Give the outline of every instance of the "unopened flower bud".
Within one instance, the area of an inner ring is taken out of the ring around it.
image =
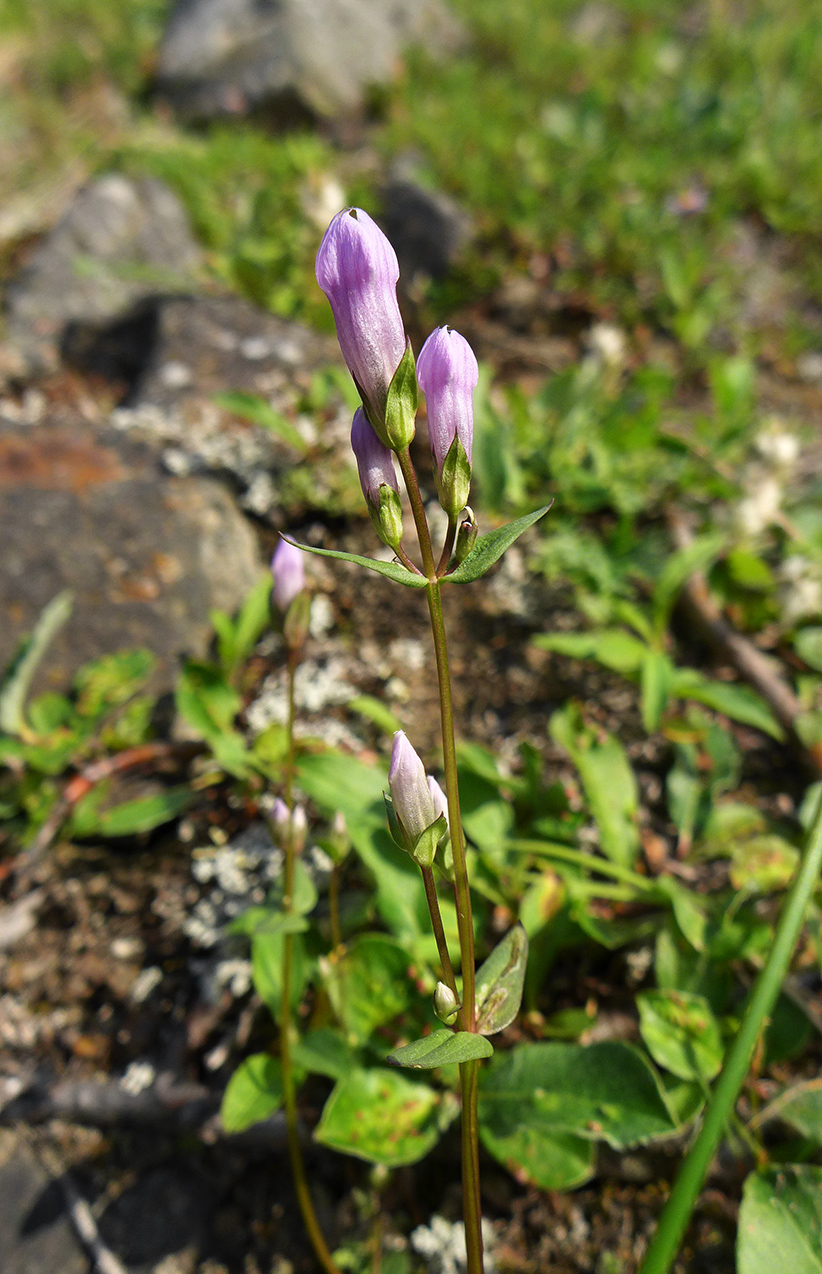
[[[287,805],[282,798],[278,797],[275,800],[271,809],[271,822],[281,837],[285,835],[289,828],[291,820],[291,815]]]
[[[389,386],[406,350],[406,338],[396,295],[399,266],[393,247],[374,221],[362,209],[348,208],[336,215],[328,227],[317,255],[316,279],[331,304],[342,354],[368,409],[371,421],[382,437]]]
[[[443,326],[432,333],[423,346],[417,364],[418,381],[426,396],[429,435],[435,464],[435,473],[441,505],[450,516],[456,518],[467,503],[470,487],[473,438],[473,392],[478,380],[478,364],[470,345],[460,334]]]
[[[434,1011],[439,1020],[448,1025],[452,1024],[458,1015],[460,1006],[453,992],[445,983],[438,980],[434,995]]]
[[[457,564],[462,563],[470,553],[477,539],[478,529],[475,517],[471,508],[466,506],[458,529],[455,546],[454,555]]]
[[[436,821],[437,815],[430,792],[423,764],[421,760],[403,731],[398,731],[395,735],[389,774],[389,787],[395,813],[404,833],[413,844],[426,829]]]
[[[368,420],[363,409],[358,409],[353,420],[351,434],[351,443],[357,463],[360,481],[372,521],[379,536],[390,547],[396,550],[402,539],[403,530],[401,501],[392,452],[378,437]]]
[[[293,843],[293,847],[296,853],[300,853],[304,848],[306,843],[308,831],[308,824],[306,812],[302,805],[296,805],[293,811],[291,822],[291,832]]]
[[[427,779],[429,790],[434,807],[436,817],[443,816],[448,818],[447,798],[445,793],[439,783],[434,777],[429,775]]]
[[[302,550],[281,537],[271,563],[272,582],[272,603],[282,614],[286,613],[294,600],[305,588],[304,556]]]

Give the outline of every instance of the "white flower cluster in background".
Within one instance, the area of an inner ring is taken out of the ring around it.
[[[800,454],[799,440],[778,418],[773,417],[766,422],[755,441],[756,458],[747,465],[742,476],[743,497],[736,510],[738,525],[748,535],[757,535],[780,520],[786,486],[793,473]]]
[[[432,1218],[429,1226],[420,1225],[410,1235],[412,1249],[427,1262],[429,1274],[464,1274],[467,1267],[467,1258],[464,1222],[450,1222],[436,1214]],[[482,1230],[485,1274],[495,1274],[496,1267],[490,1251],[495,1239],[495,1233],[492,1224],[486,1217],[482,1219]]]

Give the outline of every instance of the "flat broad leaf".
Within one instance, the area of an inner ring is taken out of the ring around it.
[[[74,834],[85,836],[96,835],[113,838],[131,836],[146,832],[173,820],[192,802],[193,794],[189,786],[177,786],[152,795],[124,802],[102,811],[94,810],[92,817],[79,825],[72,823]]]
[[[297,543],[285,537],[281,537],[305,552],[353,563],[378,573],[394,581],[412,588],[426,588],[427,578],[421,574],[414,574],[396,560],[387,562],[341,551],[324,549]]]
[[[479,1134],[484,1147],[522,1184],[532,1184],[544,1190],[566,1191],[583,1184],[594,1175],[596,1148],[592,1141],[569,1134],[523,1123],[507,1131],[500,1131],[480,1122]]]
[[[627,676],[638,675],[648,652],[647,644],[622,628],[596,630],[580,633],[561,633],[541,634],[534,637],[531,643],[539,648],[581,660],[592,660]]]
[[[515,540],[547,513],[551,506],[550,504],[534,512],[479,537],[469,555],[455,570],[443,577],[442,582],[467,583],[472,582],[482,577]]]
[[[524,1127],[556,1133],[563,1132],[587,1139],[603,1139],[617,1150],[670,1135],[677,1128],[652,1069],[639,1052],[620,1042],[599,1043],[586,1046],[554,1042],[522,1044],[507,1052],[497,1054],[479,1076],[479,1116],[483,1139],[508,1137]]]
[[[345,1029],[352,1044],[364,1043],[376,1028],[388,1022],[409,1007],[415,994],[409,975],[409,957],[404,948],[386,936],[365,934],[355,939],[341,955],[334,953],[320,962],[323,978],[334,1012]]]
[[[515,1019],[521,1003],[528,952],[528,938],[522,924],[516,924],[493,950],[476,973],[476,999],[477,1031],[483,1035],[491,1035],[503,1030]]]
[[[280,931],[256,933],[252,938],[252,975],[255,990],[267,1006],[276,1020],[280,1020],[282,989],[282,967],[284,932]],[[309,970],[303,937],[299,933],[293,937],[293,953],[291,1006],[294,1011],[298,1006],[308,979]]]
[[[238,1133],[265,1119],[282,1105],[283,1097],[281,1067],[279,1060],[266,1053],[259,1053],[246,1058],[232,1075],[226,1088],[221,1107],[221,1118],[225,1132]]]
[[[428,1085],[409,1079],[395,1071],[384,1068],[359,1069],[351,1071],[336,1084],[327,1101],[314,1135],[317,1141],[341,1152],[390,1167],[418,1162],[434,1147],[444,1129],[457,1114],[457,1106],[451,1094],[440,1094]]]
[[[796,1274],[822,1274],[822,1167],[806,1165],[787,1166],[750,1174],[745,1183],[739,1215],[737,1246],[737,1274],[773,1274],[774,1269]]]
[[[676,990],[658,990],[640,993],[636,998],[640,1016],[640,1033],[656,1063],[681,1079],[707,1081],[715,1077],[722,1065],[723,1047],[718,1023],[706,999],[700,995]]]
[[[658,728],[668,702],[673,668],[671,662],[663,652],[651,648],[647,653],[642,665],[640,678],[641,698],[641,708],[643,727],[650,733]]]
[[[295,1064],[307,1072],[324,1075],[336,1081],[343,1078],[352,1068],[353,1062],[351,1049],[339,1032],[330,1028],[319,1028],[309,1032],[293,1046],[292,1055]]]
[[[494,1051],[489,1041],[480,1035],[469,1032],[454,1032],[444,1028],[433,1032],[428,1036],[396,1049],[385,1059],[394,1066],[428,1069],[492,1056]]]
[[[309,926],[304,917],[293,913],[287,913],[275,907],[253,906],[234,918],[228,926],[228,933],[241,933],[253,937],[259,935],[269,935],[277,933],[296,933],[305,932]]]
[[[793,1127],[803,1136],[822,1145],[822,1079],[817,1078],[794,1085],[781,1094],[758,1114],[756,1121],[758,1125],[777,1118]]]
[[[639,850],[638,815],[638,794],[635,776],[621,743],[612,735],[593,729],[586,724],[578,707],[570,704],[552,714],[549,724],[550,736],[567,751],[579,774],[592,815],[598,827],[602,850],[607,857],[624,866],[632,866]]]

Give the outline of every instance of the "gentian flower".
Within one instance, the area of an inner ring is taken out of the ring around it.
[[[368,420],[363,409],[358,409],[353,420],[351,434],[351,443],[357,463],[360,481],[372,520],[378,533],[385,543],[396,549],[403,537],[402,514],[398,482],[394,465],[393,453],[378,437]]]
[[[304,560],[302,551],[281,537],[272,559],[271,570],[273,583],[272,592],[272,600],[275,606],[281,613],[285,614],[295,599],[305,588]]]
[[[327,229],[316,258],[316,279],[331,304],[342,354],[368,409],[370,420],[379,433],[383,431],[388,388],[406,350],[406,337],[396,295],[399,267],[393,247],[374,221],[362,209],[348,208],[336,215]]]
[[[395,733],[389,773],[389,788],[396,816],[404,832],[412,842],[416,841],[426,829],[436,821],[438,816],[431,795],[423,763],[402,730]]]
[[[445,326],[434,331],[425,342],[417,362],[418,381],[426,396],[429,435],[435,464],[435,472],[441,504],[451,517],[456,518],[466,504],[469,492],[473,441],[473,392],[478,380],[478,364],[470,345],[459,333]]]

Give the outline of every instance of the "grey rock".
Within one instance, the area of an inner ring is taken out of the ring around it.
[[[18,1144],[0,1168],[0,1247],[3,1274],[86,1274],[88,1263],[76,1240],[66,1213],[65,1200],[59,1183],[52,1182],[27,1147]]]
[[[433,53],[456,48],[462,41],[462,29],[440,0],[178,0],[161,45],[157,76],[159,90],[186,115],[200,117],[241,113],[268,102],[328,117],[360,110],[367,87],[391,81],[404,47],[419,43]]]
[[[177,478],[162,472],[156,450],[123,434],[74,421],[47,422],[37,426],[0,429],[0,540],[5,548],[0,559],[0,611],[9,618],[0,628],[0,666],[8,661],[21,635],[29,631],[45,604],[59,591],[69,587],[75,594],[74,614],[51,647],[41,673],[41,685],[65,685],[77,667],[87,659],[122,648],[146,646],[159,656],[158,687],[171,684],[181,654],[204,655],[210,635],[209,611],[214,607],[236,610],[262,571],[255,536],[223,485],[206,477]]]
[[[383,205],[382,223],[388,237],[396,250],[401,272],[401,283],[406,286],[420,275],[435,279],[443,278],[458,258],[471,236],[471,224],[467,213],[448,195],[420,184],[413,171],[405,165],[397,165],[382,191]]]
[[[7,336],[31,372],[54,369],[67,328],[74,323],[101,323],[113,321],[146,295],[190,288],[202,259],[184,210],[175,194],[162,182],[151,179],[131,180],[119,174],[106,174],[81,189],[58,224],[35,251],[29,263],[7,289]]]

